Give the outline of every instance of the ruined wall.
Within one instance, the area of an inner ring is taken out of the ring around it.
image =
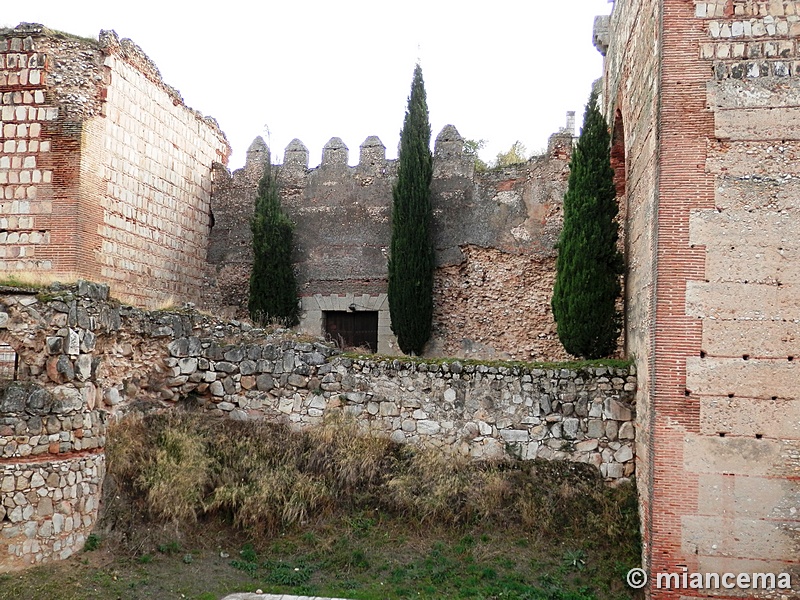
[[[794,63],[800,6],[798,2],[737,0],[701,1],[662,0],[656,4],[643,1],[615,3],[606,65],[609,82],[617,81],[625,125],[628,207],[642,205],[641,217],[629,216],[629,232],[655,222],[653,244],[630,245],[629,279],[653,268],[654,296],[644,324],[651,329],[644,355],[636,354],[642,384],[637,402],[641,439],[651,450],[639,453],[638,474],[643,498],[646,563],[651,572],[732,572],[791,572],[797,583],[800,546],[799,485],[796,476],[800,463],[800,418],[793,381],[798,301],[791,291],[796,274],[791,264],[797,221],[795,140],[800,137],[794,114],[800,101]],[[653,163],[635,149],[640,136],[625,113],[625,105],[656,117]],[[658,92],[651,97],[637,95],[635,70],[653,56],[660,56]],[[629,53],[632,32],[641,32],[644,17],[656,14],[655,44]],[[695,598],[691,593],[651,589],[652,598]],[[628,307],[628,329],[636,340],[635,307]],[[630,189],[637,181],[653,181],[640,190]]]
[[[554,264],[554,245],[561,227],[562,206],[573,134],[566,130],[552,136],[548,153],[522,165],[481,173],[474,172],[474,161],[463,154],[463,140],[454,127],[446,126],[436,139],[432,190],[434,242],[437,258],[435,281],[438,307],[434,320],[434,337],[427,354],[449,353],[477,357],[495,356],[525,360],[562,357],[548,305]],[[385,159],[385,148],[378,138],[371,135],[361,146],[358,166],[348,167],[348,149],[339,138],[332,138],[324,148],[320,167],[308,169],[308,149],[298,140],[291,141],[278,172],[284,206],[295,222],[295,258],[303,309],[301,328],[314,336],[321,334],[325,310],[377,310],[379,314],[379,353],[400,353],[390,329],[387,301],[387,253],[390,245],[392,188],[396,177],[396,161]],[[268,152],[260,138],[251,146],[246,167],[230,175],[223,173],[215,180],[213,205],[215,224],[208,257],[216,273],[206,296],[206,305],[223,314],[245,316],[251,257],[249,220],[253,210],[256,184]],[[497,306],[498,295],[517,298],[513,318]],[[469,336],[461,325],[470,322]],[[479,271],[482,281],[473,277]]]
[[[3,103],[0,136],[0,191],[3,195],[0,228],[0,267],[4,270],[36,274],[43,278],[71,280],[79,276],[114,283],[116,295],[138,305],[154,306],[174,300],[198,300],[204,270],[210,222],[211,168],[213,161],[226,162],[230,149],[216,123],[187,108],[177,91],[164,84],[156,67],[131,40],[119,40],[114,32],[101,32],[99,42],[54,33],[39,25],[24,25],[0,32],[0,89]]]
[[[340,411],[355,418],[367,432],[385,435],[398,442],[427,445],[477,458],[500,458],[508,452],[526,459],[570,460],[594,464],[609,481],[634,474],[635,369],[586,367],[577,370],[446,362],[353,359],[336,355],[338,351],[323,343],[306,341],[287,332],[274,336],[235,320],[230,322],[193,312],[142,311],[107,299],[108,287],[81,282],[78,286],[36,291],[5,288],[0,291],[0,342],[10,344],[21,357],[23,382],[0,382],[0,572],[67,556],[81,547],[96,519],[103,475],[106,422],[135,408],[169,410],[180,402],[214,416],[238,419],[269,419],[307,426],[319,423],[327,412]]]

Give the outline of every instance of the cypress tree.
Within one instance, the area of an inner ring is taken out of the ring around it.
[[[433,284],[434,256],[430,230],[432,217],[430,186],[432,175],[432,156],[430,150],[431,131],[421,67],[417,64],[415,68],[403,126],[400,137],[398,176],[393,192],[391,251],[388,264],[388,296],[392,329],[403,353],[420,355],[431,334],[433,307]]]
[[[597,358],[609,356],[615,351],[620,331],[621,317],[615,305],[621,291],[620,276],[623,271],[622,257],[617,247],[618,225],[615,220],[618,210],[610,158],[610,136],[606,122],[598,108],[596,94],[591,94],[584,117],[584,123],[578,143],[573,152],[567,190],[564,201],[564,221],[558,244],[557,271],[552,300],[552,308],[560,340],[569,354],[587,358]]]
[[[264,173],[259,181],[254,213],[251,223],[254,256],[250,280],[248,309],[252,320],[257,323],[266,324],[277,322],[287,326],[295,326],[299,321],[297,286],[291,258],[292,251],[294,224],[281,208],[278,186],[268,152]]]

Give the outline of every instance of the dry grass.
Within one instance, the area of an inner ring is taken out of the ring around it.
[[[519,533],[535,538],[580,539],[588,543],[630,548],[633,555],[638,524],[635,488],[626,484],[613,489],[604,484],[593,466],[573,463],[508,460],[491,463],[478,463],[432,450],[418,450],[360,433],[356,424],[341,417],[327,419],[321,427],[300,432],[272,423],[214,420],[187,413],[130,417],[114,426],[108,437],[109,472],[131,500],[131,508],[157,522],[171,522],[177,527],[188,526],[199,517],[220,517],[235,524],[257,540],[308,522],[377,510],[386,515],[403,517],[421,527],[436,524],[467,525],[479,522],[518,527]]]
[[[52,273],[37,271],[16,271],[3,275],[0,279],[0,285],[5,286],[27,288],[41,288],[48,287],[55,282],[59,282],[63,284],[75,284],[80,277],[75,273]]]

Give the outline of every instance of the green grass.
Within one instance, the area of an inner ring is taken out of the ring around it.
[[[634,363],[633,359],[613,359],[609,358],[590,360],[551,362],[504,361],[496,360],[465,359],[451,358],[433,358],[406,356],[395,356],[371,354],[363,354],[351,352],[347,352],[332,356],[329,361],[339,357],[368,361],[373,363],[390,362],[398,361],[402,364],[417,365],[424,364],[447,365],[457,362],[462,365],[485,366],[499,368],[518,368],[530,370],[537,369],[565,369],[577,371],[589,368],[606,367],[627,369]]]
[[[444,599],[505,600],[619,600],[636,597],[624,585],[624,572],[614,565],[614,551],[553,538],[521,537],[515,527],[487,527],[481,524],[454,527],[432,526],[421,528],[411,520],[382,513],[356,516],[371,521],[368,533],[350,518],[332,519],[281,533],[259,544],[237,542],[221,556],[219,549],[193,549],[193,561],[185,562],[185,555],[150,552],[131,558],[122,546],[111,556],[105,548],[80,555],[64,563],[35,568],[23,573],[0,576],[0,600],[37,597],[65,600],[136,599],[171,597],[206,600],[231,593],[261,589],[264,593],[349,598],[356,600]],[[215,539],[217,544],[239,539],[235,533]]]

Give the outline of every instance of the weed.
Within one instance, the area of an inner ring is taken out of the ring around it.
[[[158,545],[157,549],[160,553],[170,555],[176,554],[180,552],[181,548],[180,544],[176,541],[172,541],[167,543]]]
[[[274,584],[295,587],[302,585],[308,582],[312,574],[312,570],[305,566],[294,566],[291,564],[276,564],[271,566],[265,580]]]
[[[148,564],[152,562],[154,558],[151,554],[143,554],[137,558],[137,562],[140,564]]]
[[[236,569],[243,571],[252,577],[256,578],[259,567],[259,563],[243,560],[231,560],[230,565]]]
[[[564,552],[563,561],[566,566],[577,571],[582,571],[586,565],[586,553],[581,549],[576,550],[568,550]]]
[[[636,493],[633,485],[606,486],[592,465],[562,462],[522,461],[510,458],[497,462],[474,462],[433,451],[396,445],[387,440],[360,434],[356,424],[341,417],[327,420],[318,428],[292,432],[288,427],[261,422],[212,421],[188,412],[128,418],[115,426],[108,445],[109,469],[131,500],[131,507],[151,520],[177,527],[196,527],[195,520],[219,518],[246,531],[254,543],[243,547],[231,566],[247,576],[297,590],[315,587],[324,573],[335,573],[336,585],[323,589],[328,595],[367,598],[401,598],[402,589],[413,590],[413,597],[426,597],[569,598],[564,581],[555,577],[532,588],[537,573],[569,574],[570,585],[591,583],[593,589],[621,592],[612,582],[623,582],[612,565],[635,565],[640,553]],[[383,550],[408,543],[408,538],[440,528],[453,532],[451,540],[416,549],[421,558],[405,559]],[[558,540],[564,560],[532,566],[527,557],[546,541]],[[349,592],[342,582],[346,579],[358,590],[379,585],[378,578],[394,588],[392,594]],[[176,541],[157,547],[164,554],[184,555]],[[505,558],[495,555],[497,546],[514,547]],[[592,548],[592,561],[572,548]],[[390,532],[389,523],[403,523],[402,529]],[[527,581],[515,572],[529,572]],[[268,549],[261,558],[256,547]],[[602,551],[602,562],[593,556]],[[549,596],[537,596],[544,589]],[[171,489],[183,485],[191,489]]]
[[[86,552],[94,551],[99,549],[101,542],[100,538],[96,534],[92,533],[86,539],[83,549]]]

